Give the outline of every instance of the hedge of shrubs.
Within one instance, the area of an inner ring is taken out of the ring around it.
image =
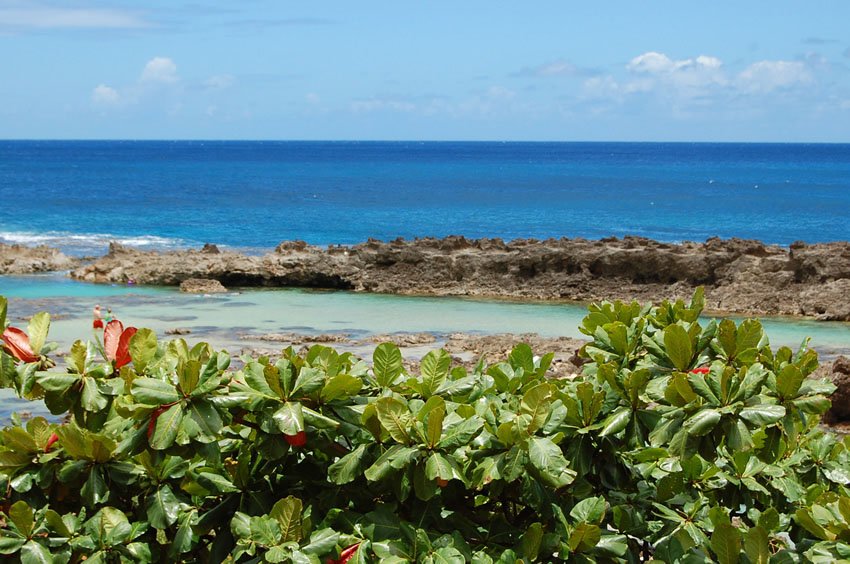
[[[396,345],[379,344],[369,362],[318,344],[302,354],[289,347],[277,358],[232,358],[202,342],[190,347],[183,339],[161,342],[152,331],[111,322],[92,342],[75,342],[59,368],[49,356],[47,313],[33,316],[26,331],[7,326],[5,300],[0,299],[4,352],[0,354],[0,383],[24,398],[41,399],[58,419],[18,419],[0,432],[0,485],[3,489],[0,553],[11,562],[458,562],[796,562],[832,562],[850,558],[850,443],[818,426],[834,386],[808,377],[817,367],[817,354],[809,348],[772,350],[759,321],[702,321],[702,291],[690,301],[647,306],[617,302],[592,305],[580,328],[591,340],[579,353],[587,361],[577,378],[549,378],[551,354],[536,356],[527,344],[518,344],[503,362],[466,369],[440,349],[423,356],[417,373],[408,373]]]

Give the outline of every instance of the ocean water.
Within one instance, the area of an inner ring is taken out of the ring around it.
[[[144,248],[184,247],[209,242],[259,251],[273,247],[282,240],[300,239],[317,244],[361,242],[370,237],[385,239],[461,234],[472,237],[535,238],[639,235],[667,241],[702,240],[712,236],[752,238],[785,245],[799,239],[811,242],[850,239],[850,144],[822,144],[357,142],[62,141],[0,141],[0,242],[46,243],[76,254],[103,253],[109,239]]]

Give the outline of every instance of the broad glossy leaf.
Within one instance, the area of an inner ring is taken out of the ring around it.
[[[684,422],[683,427],[688,434],[692,436],[701,436],[706,434],[712,430],[719,422],[721,418],[721,413],[714,409],[703,408]]]
[[[144,328],[139,330],[130,338],[129,345],[129,352],[135,368],[138,373],[143,373],[148,365],[153,361],[157,351],[157,341],[156,334],[150,329]]]
[[[40,354],[48,335],[50,324],[50,315],[46,312],[41,312],[32,316],[28,324],[27,332],[32,350],[36,355]]]
[[[674,324],[666,327],[663,332],[664,343],[666,352],[674,367],[680,371],[687,371],[691,364],[694,354],[693,345],[690,337],[685,328],[678,324]]]
[[[301,516],[303,508],[300,498],[289,496],[278,501],[273,507],[269,515],[277,520],[279,525],[284,542],[294,541],[297,542],[301,540]]]
[[[178,401],[181,397],[174,385],[168,382],[154,378],[140,377],[133,380],[131,393],[136,401],[143,404],[158,406]]]
[[[147,518],[151,526],[158,529],[164,529],[173,524],[177,521],[180,503],[168,484],[162,486],[156,491],[148,496],[145,501]]]
[[[21,534],[28,537],[33,532],[34,518],[33,511],[29,505],[23,501],[16,501],[8,511],[9,518]]]
[[[362,380],[348,374],[338,374],[329,380],[324,386],[321,391],[321,397],[323,401],[328,402],[343,398],[347,398],[356,395],[360,390],[362,386]]]
[[[775,423],[784,417],[786,412],[784,407],[779,405],[756,405],[754,406],[746,407],[741,410],[739,414],[741,418],[754,425],[761,426],[766,426]]]
[[[391,397],[385,397],[378,399],[375,403],[378,418],[381,424],[389,433],[392,438],[396,441],[403,444],[410,444],[411,438],[409,433],[412,428],[413,418],[409,408],[401,400]]]
[[[715,528],[711,536],[711,547],[717,559],[719,564],[738,564],[741,552],[741,539],[740,532],[730,524],[722,523]]]
[[[520,414],[529,415],[529,421],[526,428],[526,434],[532,434],[544,424],[549,414],[549,409],[551,404],[552,390],[550,383],[541,383],[528,390],[523,396],[520,405]]]
[[[420,367],[424,395],[427,397],[436,392],[443,384],[448,376],[451,365],[451,356],[443,349],[429,351],[421,360]]]
[[[304,420],[301,403],[297,402],[286,402],[272,415],[273,419],[276,423],[279,430],[286,435],[295,435],[304,430]]]
[[[31,540],[23,545],[20,550],[20,558],[21,564],[53,564],[54,560],[49,550],[43,545],[33,540]]]
[[[632,410],[628,407],[621,407],[611,414],[604,420],[602,428],[599,432],[599,436],[606,436],[618,433],[627,427],[632,418]]]
[[[352,482],[359,476],[363,474],[367,452],[367,445],[361,444],[356,449],[339,459],[328,467],[328,477],[332,483],[340,485],[346,484]]]
[[[769,546],[769,538],[766,530],[760,526],[756,526],[749,529],[746,534],[744,540],[744,550],[752,564],[768,564],[771,554]]]
[[[382,387],[389,387],[403,371],[402,355],[399,348],[395,344],[387,342],[377,346],[373,355],[373,369],[377,383]]]
[[[558,488],[568,485],[575,479],[576,473],[568,467],[568,463],[560,448],[547,437],[532,437],[528,443],[528,454],[531,464],[539,471],[546,482],[553,487]]]
[[[594,497],[582,500],[573,507],[570,512],[570,516],[577,521],[581,522],[596,523],[601,523],[606,513],[606,500],[602,497]]]
[[[168,408],[167,410],[160,414],[155,423],[155,428],[150,440],[150,447],[156,450],[164,450],[171,446],[175,440],[184,415],[183,405],[178,403]]]

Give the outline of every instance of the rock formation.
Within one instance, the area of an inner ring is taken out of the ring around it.
[[[299,241],[281,243],[274,251],[261,256],[246,255],[208,245],[202,250],[161,252],[140,251],[113,244],[106,256],[71,271],[72,278],[94,282],[178,285],[190,278],[214,279],[228,287],[253,286],[323,288],[401,294],[478,296],[592,302],[601,299],[634,299],[648,301],[689,296],[698,285],[705,285],[709,311],[761,315],[803,315],[825,320],[850,320],[850,242],[814,244],[796,243],[787,248],[749,240],[712,238],[704,243],[663,243],[639,237],[609,238],[596,241],[581,239],[515,240],[507,243],[499,239],[470,239],[454,235],[441,239],[429,238],[383,242],[372,240],[356,245],[321,248]]]
[[[67,270],[78,266],[79,261],[66,256],[58,250],[50,247],[44,246],[29,247],[20,245],[9,245],[0,243],[0,275],[15,275]]]

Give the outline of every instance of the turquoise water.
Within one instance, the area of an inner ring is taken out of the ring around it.
[[[584,337],[577,329],[586,312],[585,306],[567,303],[540,302],[536,303],[442,297],[414,297],[346,292],[326,292],[297,289],[254,289],[214,296],[184,294],[175,289],[112,285],[96,285],[73,281],[60,274],[34,276],[0,277],[0,294],[9,298],[9,319],[13,324],[24,327],[28,316],[44,309],[54,315],[49,338],[66,350],[75,339],[92,338],[91,309],[96,302],[111,309],[125,324],[154,329],[163,338],[168,329],[183,328],[192,331],[186,337],[190,342],[205,340],[236,355],[244,347],[278,348],[279,344],[259,341],[256,337],[265,333],[345,333],[355,339],[382,333],[432,332],[439,337],[453,332],[494,333],[538,333],[545,336]],[[773,346],[797,346],[807,335],[823,356],[850,352],[850,324],[771,318],[763,321]],[[20,402],[7,391],[0,390],[0,421],[6,420],[12,411],[24,410],[45,414],[40,403]]]
[[[333,332],[348,333],[355,337],[379,333],[414,332],[450,333],[454,332],[499,333],[537,333],[547,336],[582,337],[577,327],[586,313],[586,306],[569,303],[522,302],[444,297],[413,297],[336,291],[332,292],[297,289],[254,289],[213,296],[183,294],[173,288],[160,288],[90,284],[73,281],[59,274],[38,276],[0,277],[0,294],[10,298],[10,316],[24,317],[42,309],[58,315],[52,325],[51,336],[62,345],[69,345],[74,339],[90,335],[91,308],[96,302],[113,309],[116,315],[128,324],[149,327],[159,332],[178,327],[190,329],[194,338],[205,338],[223,347],[245,342],[242,337],[274,332],[297,332],[310,334]],[[825,351],[850,350],[850,324],[794,319],[770,318],[764,320],[773,344],[797,346],[806,336],[812,337],[812,344]]]

